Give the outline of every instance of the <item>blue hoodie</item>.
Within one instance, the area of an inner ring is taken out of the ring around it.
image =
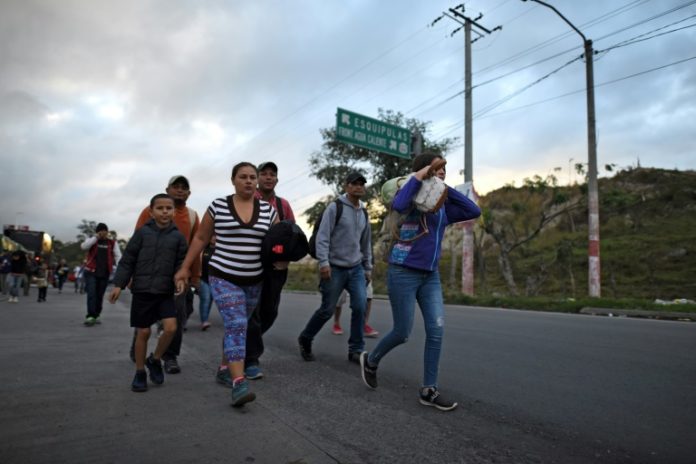
[[[389,263],[419,270],[433,271],[438,269],[445,227],[449,224],[475,219],[480,216],[481,212],[480,208],[463,194],[448,186],[448,196],[443,206],[434,213],[422,213],[415,209],[412,201],[422,185],[421,181],[412,176],[397,192],[392,203],[392,208],[402,214],[409,213],[399,231],[400,240],[395,243],[389,258]],[[407,241],[423,231],[423,227],[421,223],[423,216],[429,232],[414,241]]]

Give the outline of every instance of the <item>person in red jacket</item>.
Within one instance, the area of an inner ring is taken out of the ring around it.
[[[87,250],[87,254],[84,273],[87,296],[87,315],[83,324],[90,326],[100,322],[99,318],[102,311],[103,299],[108,283],[110,275],[121,257],[121,252],[117,242],[109,237],[109,231],[107,225],[103,223],[99,223],[96,228],[96,235],[85,240],[81,245],[81,250]]]

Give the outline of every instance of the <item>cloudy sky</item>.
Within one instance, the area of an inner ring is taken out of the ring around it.
[[[274,161],[280,166],[278,191],[299,213],[331,190],[310,176],[308,157],[322,145],[319,129],[334,126],[337,106],[376,118],[379,107],[401,112],[410,117],[431,122],[428,138],[463,137],[463,31],[450,35],[459,25],[449,17],[430,24],[457,3],[440,0],[256,0],[252,1],[174,0],[101,1],[3,0],[0,6],[0,223],[25,225],[73,241],[82,218],[105,222],[122,236],[130,236],[138,214],[151,195],[163,191],[171,174],[184,174],[192,181],[189,205],[202,212],[213,198],[231,193],[229,173],[236,161]],[[473,43],[474,183],[482,193],[533,175],[555,173],[563,183],[575,180],[569,166],[587,160],[587,139],[584,62],[576,59],[582,52],[582,40],[554,12],[535,3],[512,0],[474,0],[466,3],[466,13],[486,28],[503,27]],[[548,0],[594,42],[598,165],[696,169],[696,0]],[[463,149],[460,143],[448,155],[448,184],[462,183]]]

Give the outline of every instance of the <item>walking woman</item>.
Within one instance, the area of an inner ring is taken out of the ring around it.
[[[380,362],[392,349],[408,340],[413,327],[416,301],[421,309],[426,335],[425,341],[423,382],[419,392],[419,403],[445,411],[453,410],[458,404],[444,398],[438,391],[438,369],[444,329],[444,310],[441,284],[438,270],[443,236],[447,225],[477,218],[481,213],[477,205],[455,189],[447,187],[447,199],[436,212],[424,213],[417,211],[413,204],[413,200],[426,179],[434,175],[444,181],[445,171],[441,156],[425,152],[414,159],[412,169],[415,174],[399,189],[394,198],[392,208],[402,214],[408,214],[399,229],[399,238],[390,251],[387,278],[388,291],[393,317],[393,327],[370,353],[364,351],[360,357],[362,377],[367,386],[373,389],[377,387],[377,368]]]
[[[251,392],[244,376],[244,367],[247,320],[256,306],[261,289],[262,275],[261,244],[271,225],[278,221],[276,212],[269,203],[255,198],[258,175],[256,167],[247,161],[234,165],[232,172],[233,195],[216,199],[210,204],[197,232],[193,239],[181,268],[174,277],[179,290],[184,289],[188,283],[191,265],[215,235],[215,249],[208,265],[208,280],[213,298],[224,321],[223,358],[232,380],[232,405],[238,407],[255,399],[255,394]]]

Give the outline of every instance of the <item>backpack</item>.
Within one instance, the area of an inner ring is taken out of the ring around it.
[[[407,219],[416,210],[415,206],[407,212],[402,214],[392,209],[391,205],[396,193],[407,180],[411,176],[402,176],[385,181],[380,191],[382,202],[390,208],[383,221],[381,228],[377,235],[376,244],[374,255],[388,264],[392,248],[396,242],[400,240],[400,228]],[[408,242],[413,242],[429,232],[427,225],[425,214],[418,211],[419,220],[422,231],[412,238],[400,241]]]
[[[308,244],[306,236],[300,227],[294,223],[287,221],[280,221],[270,227],[262,242],[261,251],[261,258],[264,268],[271,268],[274,262],[279,261],[298,261],[304,257],[308,252]]]
[[[321,213],[315,223],[313,227],[312,233],[310,237],[308,242],[309,248],[309,254],[312,258],[317,259],[316,252],[316,238],[323,215],[326,210],[326,207]],[[343,204],[339,197],[333,201],[336,205],[336,215],[334,223],[334,228],[337,224],[342,214],[343,208]],[[368,214],[365,208],[361,208],[365,216],[366,220],[366,225],[369,225],[369,221]]]
[[[284,214],[282,201],[283,201],[281,197],[276,196],[276,204],[277,206],[276,211],[278,215],[279,221],[283,221],[285,219]]]
[[[193,238],[193,231],[195,224],[195,222],[198,217],[196,211],[192,209],[187,207],[187,211],[189,216],[190,225],[190,229],[189,236],[187,240],[187,244],[191,242]]]

